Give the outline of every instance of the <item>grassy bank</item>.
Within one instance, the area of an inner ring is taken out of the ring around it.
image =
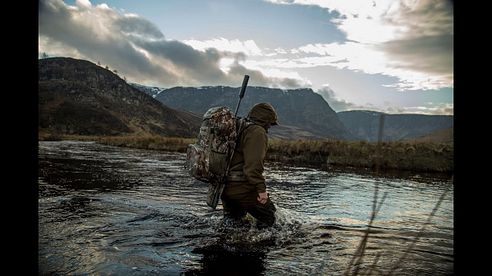
[[[453,172],[454,166],[454,150],[452,144],[404,142],[382,142],[378,148],[378,143],[360,141],[356,142],[320,140],[289,141],[281,140],[272,140],[269,145],[268,155],[270,160],[295,164],[302,164],[320,166],[363,168],[375,169],[378,164],[381,171],[390,170],[402,170],[426,172],[440,172],[449,173]]]
[[[138,148],[143,149],[158,150],[180,152],[186,152],[187,147],[190,143],[194,143],[197,139],[185,138],[172,137],[152,136],[130,136],[126,137],[122,136],[115,137],[100,137],[97,141],[103,144],[126,147]]]
[[[270,139],[267,157],[267,161],[275,161],[294,165],[311,166],[324,168],[328,167],[347,168],[359,168],[374,169],[378,165],[381,171],[391,170],[395,171],[402,170],[406,171],[429,172],[452,173],[454,169],[454,149],[452,144],[421,142],[382,142],[378,150],[378,144],[370,142],[356,142],[321,140],[278,140]],[[111,137],[97,136],[58,136],[39,134],[39,140],[76,140],[95,141],[103,144],[144,149],[185,152],[188,144],[194,143],[197,139],[154,136],[115,136]]]
[[[102,144],[123,147],[137,148],[142,149],[157,150],[179,152],[186,152],[188,144],[193,143],[197,140],[193,138],[167,137],[152,135],[139,135],[117,136],[94,136],[72,135],[55,135],[40,133],[37,138],[41,141],[55,141],[66,140],[89,141],[95,141]]]

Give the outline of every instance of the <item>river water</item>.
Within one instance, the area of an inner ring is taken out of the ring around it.
[[[234,227],[223,221],[221,204],[214,212],[205,204],[207,185],[193,180],[184,169],[184,154],[115,147],[91,142],[65,141],[41,141],[39,145],[39,268],[40,274],[156,275],[332,275],[355,274],[355,268],[361,274],[379,275],[390,273],[394,275],[451,275],[454,270],[453,235],[453,185],[451,179],[414,175],[410,177],[374,177],[370,175],[329,171],[267,163],[265,174],[270,195],[277,208],[275,226],[267,230],[256,230],[253,217],[247,217],[244,227]],[[373,208],[377,186],[377,201],[384,200],[372,223],[362,259],[351,262],[366,232]]]

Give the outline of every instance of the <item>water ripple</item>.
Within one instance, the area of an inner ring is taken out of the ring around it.
[[[185,154],[112,147],[89,142],[60,141],[39,143],[39,265],[41,274],[131,274],[188,275],[219,274],[256,275],[261,274],[342,275],[367,230],[369,237],[361,270],[367,272],[377,256],[381,256],[372,271],[384,272],[392,268],[402,253],[414,242],[413,248],[404,263],[396,270],[399,275],[447,275],[453,273],[454,254],[453,247],[453,187],[449,179],[421,177],[405,178],[373,176],[270,164],[266,170],[267,185],[273,201],[277,205],[276,222],[273,228],[261,231],[255,228],[255,219],[248,215],[240,227],[223,219],[220,204],[215,212],[205,205],[207,185],[191,179],[183,167]],[[379,198],[386,192],[387,196],[372,226],[368,230],[376,185],[379,189]],[[448,187],[450,191],[428,226],[424,224],[441,195]]]

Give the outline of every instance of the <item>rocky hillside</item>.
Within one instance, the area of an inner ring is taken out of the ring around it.
[[[384,141],[408,140],[424,136],[437,131],[453,128],[453,116],[449,115],[433,115],[411,114],[385,114],[383,137]],[[381,112],[357,110],[355,111],[345,111],[337,113],[339,118],[351,133],[360,140],[371,141],[377,141],[378,137],[379,123]]]
[[[60,134],[100,135],[141,134],[154,134],[166,136],[195,137],[202,119],[194,114],[173,109],[164,105],[150,96],[141,92],[128,84],[114,73],[88,61],[69,58],[50,58],[39,60],[39,129],[44,132]]]
[[[269,102],[274,106],[278,114],[280,126],[271,128],[270,135],[277,138],[292,139],[314,139],[321,138],[348,139],[352,138],[349,132],[338,118],[337,115],[320,95],[315,93],[310,89],[305,89],[285,90],[260,87],[253,87],[249,86],[243,99],[238,114],[239,116],[245,117],[253,105],[260,102]],[[227,106],[235,111],[238,100],[238,95],[241,88],[236,88],[220,86],[212,87],[176,87],[168,89],[164,89],[154,97],[164,104],[173,108],[184,110],[199,114],[204,114],[208,108],[215,106]],[[147,93],[151,93],[151,90],[141,90]]]

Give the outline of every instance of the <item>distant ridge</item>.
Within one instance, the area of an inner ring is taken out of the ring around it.
[[[286,90],[262,87],[249,86],[241,104],[238,115],[244,117],[254,104],[261,102],[268,102],[272,104],[278,113],[280,125],[270,129],[270,136],[285,139],[320,139],[324,138],[339,139],[352,139],[351,135],[339,119],[336,113],[321,96],[310,89],[294,89]],[[167,89],[163,89],[158,94],[153,87],[137,86],[140,90],[153,96],[164,104],[173,108],[190,111],[196,114],[204,114],[208,108],[215,106],[227,106],[235,111],[238,98],[239,87],[235,88],[223,86],[185,87],[175,87]]]
[[[60,57],[55,58],[40,59],[38,63],[39,75],[39,129],[46,132],[61,134],[98,135],[149,134],[168,136],[195,137],[202,119],[195,114],[170,108],[160,102],[136,89],[128,84],[116,74],[89,61]]]
[[[385,114],[383,137],[383,141],[410,140],[442,130],[453,128],[453,115],[433,115],[411,114]],[[377,141],[378,137],[380,115],[384,113],[365,110],[355,110],[353,111],[346,111],[338,112],[337,115],[350,132],[359,140],[372,141]]]

